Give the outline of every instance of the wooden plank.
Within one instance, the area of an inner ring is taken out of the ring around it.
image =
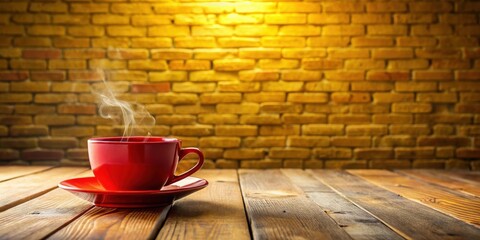
[[[249,231],[238,181],[238,176],[236,170],[202,170],[195,175],[205,179],[210,182],[208,187],[193,194],[175,203],[164,225],[158,235],[157,239],[239,239],[250,239]]]
[[[480,197],[480,187],[468,181],[467,182],[459,180],[446,174],[444,174],[445,170],[432,170],[416,169],[414,170],[398,170],[394,172],[396,172],[428,183],[445,187],[468,194],[475,196]]]
[[[47,239],[151,239],[155,237],[169,210],[170,206],[165,207],[136,209],[124,209],[106,208],[94,207],[68,225],[52,235]]]
[[[402,196],[438,210],[439,211],[459,219],[466,222],[480,226],[480,199],[472,196],[453,191],[447,188],[436,186],[404,177],[396,173],[385,170],[349,170],[348,172],[361,177],[372,183]]]
[[[253,239],[351,239],[349,235],[330,218],[317,204],[312,201],[279,170],[239,170],[240,176],[240,181],[246,209],[252,233]]]
[[[83,172],[87,171],[87,168],[60,167],[62,168],[55,168],[45,171],[28,175],[2,182],[0,182],[0,211],[2,211],[41,195],[57,187],[58,182],[75,176]]]
[[[345,198],[337,193],[335,191],[319,181],[307,172],[300,170],[281,170],[293,183],[304,191],[310,199],[311,199],[341,227],[354,239],[380,239],[399,240],[403,238],[367,212],[361,209]]]
[[[443,173],[448,176],[457,180],[469,183],[475,185],[475,186],[480,187],[480,172],[476,171],[456,170],[453,170],[449,171],[444,171]]]
[[[0,213],[0,239],[42,239],[51,234],[51,233],[72,221],[79,215],[93,207],[91,203],[83,200],[64,190],[57,188],[45,194],[19,205],[18,205]],[[87,172],[78,176],[81,177],[91,176],[92,172]]]
[[[52,168],[51,166],[0,166],[0,182],[12,179],[18,177],[38,172],[46,170]]]
[[[412,239],[477,239],[480,233],[480,229],[459,220],[446,215],[416,202],[411,201],[391,192],[372,184],[361,178],[344,171],[320,170],[312,170],[315,177],[347,198],[361,208],[366,210],[405,238]]]

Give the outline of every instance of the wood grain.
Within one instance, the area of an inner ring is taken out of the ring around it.
[[[46,170],[52,168],[51,166],[0,166],[0,182],[8,180],[30,174]]]
[[[83,200],[64,190],[57,188],[45,194],[19,205],[18,205],[0,213],[0,239],[41,239],[46,237],[59,228],[67,224],[73,220],[79,215],[83,213],[94,206],[90,203]],[[92,176],[91,172],[78,175],[78,177]]]
[[[450,177],[460,181],[472,184],[478,187],[480,187],[480,172],[476,171],[455,170],[454,170],[450,171],[444,171],[444,174]]]
[[[445,187],[468,194],[475,196],[480,197],[480,186],[471,183],[471,181],[461,181],[456,178],[446,174],[444,170],[426,170],[424,169],[420,170],[416,169],[414,170],[398,170],[394,172],[396,172],[428,183]]]
[[[304,191],[310,199],[311,199],[341,227],[354,239],[380,239],[399,240],[403,238],[367,212],[361,209],[309,174],[301,170],[281,170],[293,183]]]
[[[348,172],[352,173],[365,179],[370,182],[402,196],[438,210],[444,213],[470,223],[480,226],[480,199],[475,197],[450,190],[450,189],[437,186],[414,180],[386,170],[349,170]]]
[[[349,235],[340,227],[316,204],[305,195],[302,190],[297,187],[284,175],[278,170],[239,170],[240,176],[240,181],[246,209],[252,233],[253,239],[351,239]]]
[[[157,239],[232,239],[250,239],[249,231],[238,180],[238,176],[236,170],[202,170],[195,175],[205,179],[210,182],[208,187],[182,199],[175,203],[164,225],[158,235]]]
[[[347,198],[358,206],[372,214],[404,237],[410,239],[477,239],[480,234],[480,229],[454,218],[441,213],[433,209],[407,199],[370,183],[357,176],[355,176],[343,171],[319,170],[311,170],[315,177]]]
[[[152,239],[158,231],[170,208],[170,206],[165,207],[138,209],[124,209],[106,208],[94,207],[68,225],[49,237],[48,239]]]
[[[55,188],[60,181],[74,177],[79,174],[88,170],[85,168],[62,167],[60,168],[54,168],[44,171],[9,180],[8,181],[0,182],[0,211],[2,211],[9,208],[39,196]]]

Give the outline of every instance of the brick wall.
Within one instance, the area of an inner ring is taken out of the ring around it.
[[[480,1],[266,1],[246,2],[240,1],[104,0],[22,1],[0,1],[0,163],[87,164],[86,139],[93,136],[122,135],[123,128],[99,116],[92,90],[102,88],[105,77],[122,99],[142,103],[157,119],[156,127],[151,130],[154,135],[169,135],[182,138],[187,146],[198,146],[204,150],[208,159],[205,167],[232,168],[274,168],[278,167],[309,168],[480,168],[480,60],[479,35]]]

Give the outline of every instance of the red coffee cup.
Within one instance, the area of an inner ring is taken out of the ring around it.
[[[127,191],[142,190],[157,190],[165,186],[185,178],[199,170],[202,166],[204,162],[204,157],[202,152],[197,148],[181,148],[181,141],[175,138],[153,137],[133,136],[135,137],[114,137],[94,138],[88,139],[88,151],[91,167],[96,178],[103,187],[107,190]],[[189,170],[177,176],[174,175],[178,162],[191,152],[197,154],[199,158],[197,164]]]

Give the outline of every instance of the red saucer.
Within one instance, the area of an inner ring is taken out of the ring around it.
[[[175,201],[201,189],[207,186],[208,182],[204,179],[193,177],[189,177],[164,187],[160,190],[125,191],[115,191],[105,190],[95,178],[96,177],[86,177],[84,178],[76,178],[63,181],[58,184],[59,187],[72,193],[77,196],[94,204],[99,207],[120,208],[137,208],[156,207],[170,205]]]

